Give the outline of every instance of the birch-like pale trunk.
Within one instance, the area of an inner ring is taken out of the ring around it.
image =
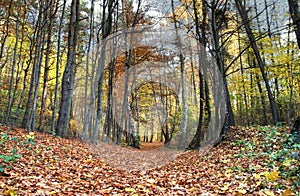
[[[178,148],[181,149],[183,149],[186,141],[186,137],[187,133],[186,134],[187,122],[187,117],[188,107],[186,97],[186,83],[185,78],[186,80],[185,71],[185,66],[183,53],[182,48],[182,41],[179,34],[178,27],[179,29],[177,22],[175,13],[174,0],[171,0],[172,12],[173,19],[175,30],[176,36],[176,40],[178,44],[179,48],[179,54],[180,68],[181,88],[182,102],[183,108],[182,117],[181,121],[182,121],[181,127],[181,131],[180,136]]]

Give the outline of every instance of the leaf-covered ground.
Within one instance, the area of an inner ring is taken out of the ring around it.
[[[96,150],[101,146],[93,146],[74,140],[62,139],[51,135],[36,133],[27,133],[21,129],[16,129],[12,131],[5,127],[0,127],[0,194],[5,195],[202,195],[299,195],[300,179],[300,169],[299,158],[300,148],[299,144],[289,147],[284,144],[287,139],[289,130],[285,128],[258,127],[254,128],[234,128],[224,142],[214,148],[207,148],[200,151],[193,151],[180,154],[176,159],[158,167],[146,170],[131,170],[121,169],[103,161],[101,157],[102,152]],[[131,149],[123,148],[123,152],[117,155],[127,159]],[[145,160],[137,159],[140,164],[149,161],[143,153]],[[117,151],[115,147],[109,154],[113,154]],[[102,150],[110,147],[102,146]]]

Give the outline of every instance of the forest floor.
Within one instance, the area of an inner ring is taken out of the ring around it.
[[[76,140],[59,138],[48,134],[42,134],[37,132],[27,133],[21,129],[10,131],[8,127],[0,127],[0,195],[202,195],[299,195],[300,189],[300,145],[296,144],[292,148],[285,145],[289,131],[289,128],[268,127],[234,128],[221,144],[213,148],[206,148],[199,151],[192,151],[181,153],[175,151],[151,150],[154,146],[159,147],[162,143],[142,144],[142,150],[136,150],[128,148],[115,146],[111,147],[102,143],[96,146]]]

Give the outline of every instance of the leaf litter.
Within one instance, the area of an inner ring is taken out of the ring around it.
[[[172,150],[167,151],[160,148],[152,149],[148,146],[143,150],[139,150],[116,146],[112,146],[105,143],[100,143],[96,146],[73,139],[60,138],[50,135],[36,132],[27,134],[24,129],[15,129],[10,132],[8,127],[0,127],[0,185],[0,195],[7,195],[148,195],[299,195],[300,176],[300,164],[297,158],[300,152],[298,146],[287,149],[284,145],[290,130],[286,128],[258,127],[244,128],[232,128],[230,134],[226,136],[225,141],[216,147],[207,147],[197,151],[180,152]],[[291,158],[290,154],[297,155]]]

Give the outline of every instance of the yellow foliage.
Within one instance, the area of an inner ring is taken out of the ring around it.
[[[136,192],[135,189],[127,187],[126,189],[125,187],[125,191],[128,192]]]
[[[29,132],[29,134],[24,134],[22,137],[26,139],[34,139],[35,137],[34,132]]]
[[[14,190],[12,189],[8,189],[10,190],[5,191],[5,195],[10,196],[17,196],[17,192]]]
[[[275,182],[279,177],[279,172],[275,171],[271,172],[265,172],[266,181],[269,182]]]

